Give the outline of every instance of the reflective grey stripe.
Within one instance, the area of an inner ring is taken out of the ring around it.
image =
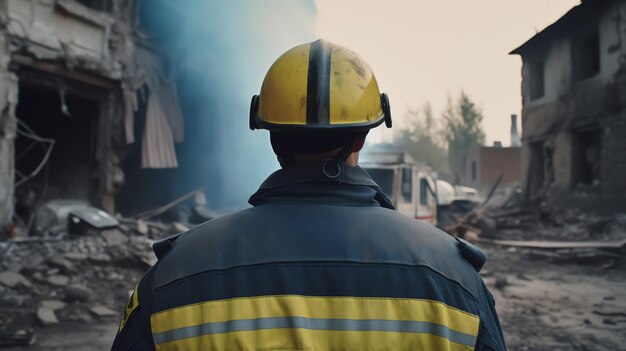
[[[208,323],[161,332],[153,335],[154,343],[158,344],[198,336],[232,332],[287,328],[298,328],[314,330],[359,331],[374,331],[397,332],[430,334],[445,338],[456,343],[474,347],[476,343],[477,336],[467,334],[452,330],[442,325],[427,322],[392,320],[365,320],[343,319],[323,319],[299,317],[274,317],[264,318]]]

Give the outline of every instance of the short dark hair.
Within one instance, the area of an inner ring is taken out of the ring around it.
[[[274,151],[278,156],[285,157],[290,157],[294,155],[305,155],[325,153],[344,146],[348,146],[352,144],[357,140],[365,137],[368,132],[342,132],[338,133],[324,132],[325,133],[318,132],[303,131],[301,132],[270,132],[270,139]]]

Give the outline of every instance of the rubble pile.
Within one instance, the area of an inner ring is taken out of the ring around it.
[[[448,228],[448,233],[462,237],[475,243],[507,247],[510,252],[520,251],[527,254],[558,260],[572,260],[578,263],[601,261],[603,266],[612,267],[621,262],[626,262],[626,214],[603,215],[590,213],[572,209],[560,209],[543,205],[534,208],[522,205],[499,207],[491,207],[487,204],[478,208],[461,220]]]
[[[30,238],[21,241],[15,240],[0,243],[0,318],[0,346],[34,343],[33,326],[46,326],[64,322],[92,323],[100,320],[110,322],[117,319],[132,290],[142,275],[156,260],[151,247],[153,240],[168,235],[172,231],[146,230],[141,223],[137,228],[125,225],[84,236],[68,236],[64,238]]]
[[[512,240],[535,240],[539,239],[549,241],[609,241],[626,239],[626,214],[606,215],[593,214],[574,209],[558,209],[541,206],[536,209],[526,207],[504,208],[489,209],[482,220],[486,222],[493,221],[492,231],[482,232],[482,236],[497,238],[504,238]]]

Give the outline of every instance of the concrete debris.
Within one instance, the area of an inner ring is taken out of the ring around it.
[[[177,222],[174,222],[172,226],[176,232],[185,232],[189,230],[190,228],[181,223]]]
[[[0,273],[0,284],[12,288],[16,287],[20,285],[27,287],[31,287],[31,283],[23,276],[21,274],[9,271]]]
[[[16,306],[21,307],[26,306],[27,303],[30,298],[30,296],[26,294],[23,294],[11,293],[9,294],[4,294],[0,299],[2,301],[12,306]]]
[[[139,221],[138,219],[136,223],[137,227],[137,232],[145,236],[146,235],[147,235],[149,231],[148,226],[145,221],[140,219]]]
[[[115,316],[118,314],[117,313],[110,309],[104,306],[95,306],[90,308],[90,311],[99,317],[106,317]]]
[[[5,331],[0,331],[0,347],[21,346],[29,346],[35,343],[36,337],[33,330],[26,330],[22,329],[12,333]]]
[[[594,309],[592,313],[603,316],[622,317],[626,317],[626,311],[622,309],[617,306],[613,307],[609,306],[603,306]]]
[[[92,294],[91,290],[84,285],[80,284],[73,284],[68,286],[64,289],[65,301],[70,302],[85,302],[89,300]]]
[[[111,229],[109,230],[105,230],[101,232],[102,237],[104,238],[108,246],[116,246],[124,244],[127,240],[127,237],[120,232],[119,230],[115,229]]]
[[[66,274],[68,274],[72,273],[75,269],[75,265],[66,259],[62,257],[53,257],[49,259],[48,260],[49,265],[58,268],[62,272]]]
[[[123,225],[117,228],[108,229],[93,235],[68,236],[62,239],[50,241],[46,240],[12,241],[10,255],[0,254],[0,330],[6,331],[9,344],[14,340],[13,335],[19,330],[27,330],[33,327],[33,321],[39,321],[39,325],[46,325],[69,322],[92,323],[99,318],[118,317],[128,300],[127,290],[133,289],[146,270],[157,261],[152,249],[152,243],[157,240],[176,233],[174,225],[142,220],[124,220]],[[137,234],[136,223],[143,222],[149,230],[146,236]]]
[[[576,260],[576,262],[595,262],[599,260],[620,261],[626,259],[626,226],[623,220],[625,214],[601,215],[578,210],[552,207],[545,203],[538,206],[531,206],[518,202],[506,201],[503,207],[491,207],[487,204],[478,207],[453,225],[446,227],[448,233],[462,237],[472,242],[505,247],[508,252],[520,251],[552,259]]]
[[[54,311],[59,310],[60,310],[66,307],[67,305],[66,303],[58,300],[42,300],[40,306]]]
[[[70,281],[69,277],[62,275],[52,275],[46,280],[49,284],[60,287],[62,287],[66,286],[69,282]]]
[[[626,319],[605,318],[604,318],[603,321],[604,324],[608,325],[615,326],[621,323],[626,323]]]
[[[478,237],[475,241],[485,243],[495,244],[497,245],[519,247],[525,248],[548,249],[620,249],[626,246],[626,239],[612,242],[597,242],[593,241],[583,242],[559,241],[546,241],[502,240],[495,240]]]
[[[58,323],[58,320],[53,310],[48,308],[40,307],[37,311],[36,315],[38,320],[42,325],[46,326],[56,324]]]
[[[96,263],[107,263],[111,261],[111,256],[105,253],[95,253],[89,256],[89,260],[90,260]]]
[[[504,275],[497,275],[495,281],[495,286],[496,288],[501,290],[505,288],[508,284],[509,285],[508,277]]]
[[[88,257],[89,256],[85,253],[77,252],[70,252],[65,254],[64,253],[64,257],[69,260],[77,261],[81,261],[87,259]]]

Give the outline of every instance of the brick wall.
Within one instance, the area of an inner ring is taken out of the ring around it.
[[[482,147],[480,154],[480,186],[490,188],[497,180],[501,173],[503,175],[501,186],[502,185],[521,184],[522,179],[521,147],[500,148],[488,147]]]

